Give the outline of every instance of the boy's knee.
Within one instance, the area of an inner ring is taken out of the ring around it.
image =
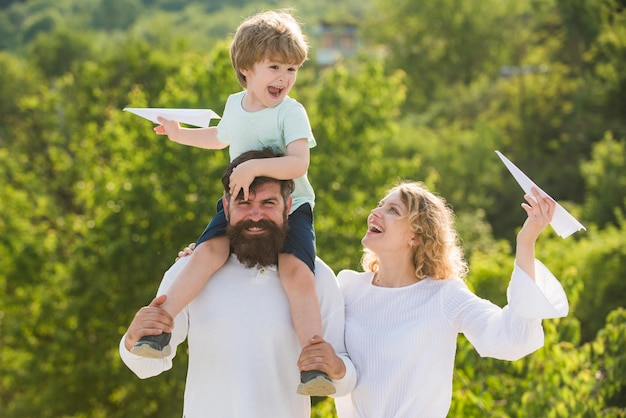
[[[218,236],[209,239],[201,243],[197,248],[203,248],[201,247],[210,248],[222,248],[229,245],[229,241],[228,237],[222,236]]]
[[[202,257],[219,254],[229,254],[230,248],[229,241],[227,237],[215,237],[204,241],[195,247],[194,254],[198,253],[198,256]]]

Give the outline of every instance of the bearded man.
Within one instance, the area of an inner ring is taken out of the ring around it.
[[[280,282],[276,265],[288,229],[287,218],[291,204],[292,181],[258,176],[251,185],[248,199],[244,200],[242,192],[237,196],[230,196],[229,177],[236,166],[250,159],[281,156],[267,149],[244,153],[230,163],[223,176],[224,194],[222,201],[228,220],[227,234],[233,251],[227,262],[211,279],[200,294],[174,319],[160,305],[166,300],[165,291],[178,272],[187,261],[188,257],[181,258],[166,272],[156,297],[150,304],[138,311],[119,345],[120,358],[139,378],[148,378],[170,369],[178,345],[187,338],[189,353],[188,371],[185,391],[183,418],[227,417],[310,418],[310,398],[296,393],[294,389],[300,380],[297,368],[301,349],[291,318],[289,302]],[[318,336],[302,353],[316,363],[310,365],[327,373],[337,389],[335,396],[343,396],[353,389],[356,379],[355,370],[346,353],[344,341],[344,304],[334,273],[319,257],[315,262],[316,286],[321,307],[324,336]],[[129,351],[142,336],[159,334],[171,332],[172,353],[164,358],[149,358],[133,354]]]

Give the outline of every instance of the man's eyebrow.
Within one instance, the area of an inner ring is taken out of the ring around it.
[[[273,203],[278,202],[281,200],[279,196],[271,196],[258,200],[262,203]],[[248,196],[248,200],[244,200],[243,198],[243,194],[241,193],[235,198],[235,202],[248,202],[255,199],[255,197],[252,193]]]
[[[235,198],[234,200],[236,203],[245,202],[249,202],[254,197],[251,195],[249,195],[247,200],[244,199],[244,195],[242,190]]]

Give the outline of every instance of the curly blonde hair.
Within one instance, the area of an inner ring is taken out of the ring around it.
[[[413,259],[415,270],[415,276],[420,280],[430,276],[435,279],[458,278],[464,278],[468,270],[467,264],[464,259],[462,250],[458,243],[458,236],[454,226],[454,213],[443,198],[430,192],[422,182],[403,181],[388,191],[387,195],[399,191],[402,202],[407,206],[410,229],[420,244],[414,247]],[[378,272],[379,258],[373,251],[365,249],[362,261],[362,266],[365,271]]]
[[[239,69],[252,69],[255,63],[262,62],[265,58],[288,64],[294,64],[300,66],[306,61],[309,47],[305,36],[302,31],[299,23],[287,8],[276,11],[267,11],[252,16],[244,20],[237,29],[230,47],[231,61],[241,87],[246,88],[247,84],[246,78]]]

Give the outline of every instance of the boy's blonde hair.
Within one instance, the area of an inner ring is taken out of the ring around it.
[[[465,278],[468,268],[458,241],[457,233],[454,227],[454,213],[443,198],[431,193],[421,182],[402,182],[389,191],[388,194],[399,190],[401,199],[408,209],[409,228],[419,241],[419,245],[414,247],[413,260],[415,275],[419,280],[429,277],[436,279],[457,278]],[[362,259],[362,266],[365,271],[377,272],[379,264],[378,256],[373,252],[366,249]]]
[[[231,61],[241,87],[246,88],[247,83],[245,77],[239,69],[251,69],[255,63],[260,62],[267,58],[279,62],[301,66],[307,58],[308,50],[308,44],[306,38],[302,32],[299,24],[292,14],[285,10],[263,12],[252,16],[243,21],[237,29],[230,47]]]

